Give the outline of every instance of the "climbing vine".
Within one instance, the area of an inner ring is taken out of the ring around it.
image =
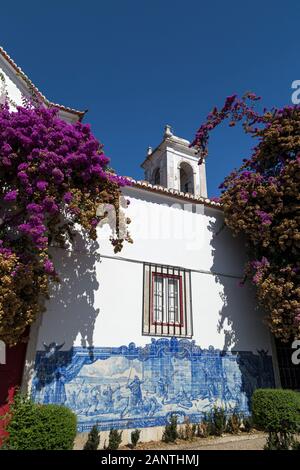
[[[220,110],[214,108],[197,132],[193,144],[198,148],[200,162],[207,156],[209,136],[210,132],[225,119],[229,119],[229,126],[235,126],[237,122],[242,122],[244,130],[258,141],[250,158],[244,160],[242,166],[230,174],[221,185],[220,201],[223,206],[226,224],[232,231],[234,235],[242,234],[246,237],[249,255],[249,261],[246,266],[244,283],[249,277],[256,286],[258,298],[265,310],[267,323],[275,336],[285,341],[300,336],[300,258],[299,254],[300,242],[300,106],[288,106],[281,109],[264,110],[260,114],[254,109],[258,98],[252,93],[247,93],[241,99],[234,95],[227,98],[224,105]]]
[[[97,225],[106,215],[105,211],[98,215],[100,205],[115,207],[117,223],[111,241],[116,252],[120,251],[124,241],[131,241],[126,227],[128,222],[121,210],[119,203],[121,187],[130,183],[126,179],[117,176],[108,169],[109,158],[103,153],[103,148],[92,134],[89,125],[80,123],[70,124],[60,119],[57,110],[31,106],[19,107],[13,112],[6,101],[0,108],[0,338],[10,345],[16,344],[43,309],[43,301],[48,295],[49,281],[58,279],[49,251],[49,245],[56,244],[63,246],[72,241],[78,227],[83,229],[91,239],[95,239]]]

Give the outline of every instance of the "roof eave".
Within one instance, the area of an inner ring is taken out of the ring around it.
[[[221,203],[211,200],[211,199],[193,195],[189,193],[184,193],[179,191],[175,189],[171,189],[158,185],[153,185],[147,181],[143,181],[132,179],[134,178],[126,177],[131,182],[132,186],[136,188],[141,189],[163,195],[169,197],[173,197],[182,200],[197,204],[201,204],[223,212],[223,208]]]

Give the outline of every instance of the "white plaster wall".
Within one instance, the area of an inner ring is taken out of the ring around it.
[[[6,90],[9,98],[11,100],[17,105],[22,105],[22,95],[28,96],[28,92],[25,87],[21,87],[23,86],[17,80],[15,75],[10,69],[4,60],[2,56],[0,56],[0,72],[3,76]],[[4,89],[3,88],[3,83],[1,79],[0,84],[0,90]],[[10,105],[12,109],[14,107]],[[2,98],[0,95],[0,99]],[[1,95],[1,90],[0,93]]]
[[[54,253],[54,261],[63,282],[53,288],[47,311],[43,316],[38,336],[37,349],[43,349],[43,343],[64,343],[63,349],[69,349],[72,345],[83,346],[121,346],[134,342],[140,346],[150,343],[150,338],[142,335],[143,261],[184,267],[192,270],[192,284],[194,339],[203,349],[211,345],[219,349],[248,350],[267,349],[271,352],[268,332],[262,321],[263,314],[256,308],[254,290],[250,287],[238,287],[239,277],[243,274],[244,250],[241,241],[234,239],[226,229],[215,235],[222,225],[222,215],[219,210],[205,209],[202,214],[183,211],[180,206],[170,207],[176,200],[145,191],[131,188],[124,191],[131,202],[127,212],[133,219],[130,229],[135,244],[125,246],[121,253],[115,256],[102,228],[99,232],[99,244],[87,250],[79,239],[73,252],[56,249]],[[181,227],[188,228],[187,233],[180,236]],[[101,259],[97,260],[96,253],[101,253]],[[195,226],[194,233],[189,227]]]
[[[64,265],[59,274],[63,271],[66,275],[64,282],[52,288],[52,297],[48,304],[47,312],[43,316],[39,334],[37,349],[43,349],[43,341],[47,344],[54,341],[60,344],[65,343],[63,349],[69,349],[73,346],[118,346],[132,342],[141,343],[142,288],[143,276],[143,268],[141,264],[129,263],[121,261],[104,259],[100,262],[96,262],[96,268],[93,272],[88,269],[86,274],[83,273],[85,260],[81,266],[82,270],[74,270],[73,263],[78,261],[76,255],[65,256],[62,250],[57,250],[54,261]],[[81,259],[87,259],[89,264],[90,259],[89,255],[81,254]]]
[[[262,322],[263,314],[256,304],[254,290],[251,286],[239,287],[236,279],[223,276],[219,277],[196,273],[192,273],[193,320],[194,330],[194,340],[203,348],[208,348],[211,344],[216,348],[237,351],[251,351],[256,352],[261,349],[267,349],[271,355],[271,347],[268,330]]]
[[[190,203],[173,197],[134,188],[128,188],[124,191],[125,197],[131,201],[127,213],[131,220],[129,230],[134,240],[134,244],[125,244],[120,256],[141,261],[148,261],[184,267],[189,269],[219,272],[242,277],[243,273],[243,264],[246,258],[243,246],[240,240],[234,239],[228,229],[220,230],[223,226],[223,216],[221,211]],[[98,231],[101,254],[113,256],[113,249],[109,241],[110,228],[107,224]],[[220,234],[215,235],[219,230]]]

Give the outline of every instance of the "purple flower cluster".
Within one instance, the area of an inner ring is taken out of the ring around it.
[[[92,134],[89,125],[80,123],[71,124],[61,120],[58,116],[57,110],[43,108],[19,107],[16,112],[10,112],[7,105],[0,107],[0,185],[7,188],[2,200],[8,203],[13,202],[17,208],[12,212],[12,204],[6,204],[4,217],[6,221],[6,229],[0,249],[2,254],[8,254],[14,252],[14,247],[19,251],[20,243],[13,242],[21,239],[23,248],[32,258],[32,253],[44,252],[43,270],[50,275],[54,273],[53,263],[47,258],[47,248],[49,241],[49,236],[58,222],[62,206],[71,217],[76,217],[76,221],[80,221],[79,217],[84,215],[84,206],[76,204],[72,193],[78,191],[83,194],[89,194],[90,199],[96,201],[102,187],[111,185],[116,189],[131,183],[125,178],[119,177],[108,170],[109,158],[103,153],[102,146]],[[87,221],[93,230],[95,226],[95,218],[91,216]]]
[[[54,266],[51,260],[47,259],[44,263],[44,268],[46,273],[49,274],[53,274],[55,270],[54,271]]]
[[[248,92],[240,99],[234,94],[227,97],[223,106],[219,111],[215,106],[213,109],[208,115],[205,123],[200,126],[196,133],[195,138],[190,145],[198,149],[200,160],[200,164],[205,159],[208,153],[208,149],[209,133],[226,119],[230,119],[229,127],[233,127],[236,123],[242,121],[245,117],[247,122],[251,122],[251,125],[262,122],[263,118],[258,114],[255,111],[252,106],[248,104],[248,102],[252,103],[260,99],[254,93]],[[249,131],[250,133],[251,126],[249,126]]]
[[[255,273],[252,279],[253,283],[257,285],[262,279],[263,278],[264,270],[270,266],[270,264],[267,258],[266,257],[262,257],[261,260],[253,260],[250,264]]]
[[[18,191],[19,190],[10,190],[12,191],[7,192],[4,197],[4,201],[8,202],[15,201],[17,199]]]
[[[270,263],[266,257],[262,257],[262,259],[260,260],[253,260],[251,263],[252,268],[256,270],[268,267]]]
[[[249,198],[248,192],[245,190],[243,189],[239,192],[240,198],[243,202],[247,203]]]
[[[264,109],[261,114],[254,110],[254,102],[258,99],[253,93],[247,93],[241,99],[234,95],[227,98],[223,107],[219,109],[215,107],[207,117],[206,122],[200,126],[191,145],[197,147],[200,164],[208,154],[208,145],[210,133],[214,128],[228,118],[231,128],[240,121],[245,132],[257,140],[256,144],[248,158],[244,158],[241,167],[230,174],[219,187],[221,191],[221,202],[223,206],[226,226],[236,235],[244,235],[250,262],[246,266],[245,275],[252,278],[253,283],[257,286],[257,296],[266,311],[267,319],[273,334],[285,340],[291,337],[300,337],[299,264],[299,222],[297,215],[299,192],[299,172],[300,164],[299,141],[300,105],[286,106],[281,109]]]
[[[12,249],[8,248],[5,247],[3,240],[0,240],[0,254],[4,256],[5,257],[10,257],[13,253]]]
[[[272,217],[269,214],[264,211],[260,210],[256,210],[255,212],[256,214],[260,219],[262,225],[266,226],[271,225],[272,221]]]
[[[44,192],[45,192],[48,186],[48,183],[45,181],[37,181],[36,186],[39,191]]]

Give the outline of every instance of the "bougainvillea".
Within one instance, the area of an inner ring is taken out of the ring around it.
[[[58,243],[61,247],[68,241],[72,241],[77,226],[83,228],[92,239],[96,239],[96,226],[103,216],[99,216],[97,210],[100,204],[113,206],[116,211],[117,224],[111,240],[116,252],[120,250],[125,239],[131,241],[126,228],[126,219],[120,208],[120,187],[130,183],[125,179],[117,176],[108,170],[108,159],[98,141],[93,137],[89,125],[80,123],[71,124],[61,120],[58,116],[57,110],[29,106],[10,111],[6,103],[0,107],[0,279],[0,338],[12,346],[18,341],[43,308],[43,299],[47,297],[49,280],[58,280],[49,252],[49,245]],[[120,232],[120,220],[126,229]]]
[[[224,210],[225,224],[236,234],[245,234],[249,253],[249,261],[246,267],[245,279],[250,278],[257,288],[258,298],[265,310],[267,323],[275,336],[285,341],[293,337],[300,337],[300,259],[299,255],[300,237],[300,106],[289,106],[282,109],[263,110],[261,114],[255,111],[255,102],[259,99],[252,93],[248,93],[241,99],[234,95],[227,98],[225,104],[221,110],[214,109],[208,116],[207,120],[199,129],[193,143],[199,150],[200,162],[207,156],[207,148],[210,131],[225,119],[229,118],[231,127],[241,120],[245,131],[258,140],[250,158],[244,160],[241,168],[232,172],[221,185],[222,192],[220,198]]]

